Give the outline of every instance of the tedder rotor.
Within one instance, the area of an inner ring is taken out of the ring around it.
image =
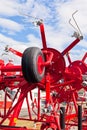
[[[18,66],[13,64],[9,61],[9,63],[5,65],[4,61],[1,58],[0,63],[0,90],[4,92],[4,99],[3,108],[0,108],[0,130],[70,130],[74,127],[78,128],[80,130],[86,130],[87,128],[87,111],[83,106],[82,99],[81,97],[79,101],[79,95],[78,93],[83,87],[84,91],[87,91],[87,63],[86,65],[87,52],[84,56],[82,60],[80,60],[72,61],[70,57],[69,52],[75,45],[77,45],[83,37],[79,34],[78,33],[74,33],[75,39],[68,47],[61,52],[53,48],[48,48],[47,46],[43,22],[41,20],[36,22],[40,29],[43,47],[41,49],[37,47],[30,47],[26,49],[23,53],[17,51],[11,48],[7,47],[6,46],[5,51],[10,51],[21,58],[21,65]],[[23,113],[22,108],[25,101],[26,106],[26,110],[23,112],[27,113],[26,117],[22,116]],[[7,101],[8,99],[12,101],[9,107],[7,107]],[[21,126],[17,124],[21,121],[27,122],[28,126],[23,122]],[[65,57],[66,55],[69,63],[67,67]],[[36,96],[32,94],[34,89],[36,92]],[[33,129],[32,127],[28,125],[33,123]],[[39,126],[36,125],[39,123]]]

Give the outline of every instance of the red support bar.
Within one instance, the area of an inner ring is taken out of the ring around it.
[[[87,57],[87,51],[86,53],[82,59],[83,63],[86,59]]]
[[[65,50],[61,53],[63,56],[69,52],[80,40],[78,37],[77,39],[72,42]]]
[[[40,118],[40,105],[41,107],[40,102],[40,89],[38,87],[38,121]]]
[[[31,130],[26,128],[25,127],[21,127],[11,126],[0,126],[0,130]]]
[[[22,53],[13,49],[14,48],[9,48],[8,50],[12,52],[14,54],[20,57],[22,57]]]
[[[71,62],[72,62],[70,57],[69,52],[66,54],[69,64],[71,64]]]
[[[40,27],[41,37],[42,39],[43,49],[47,49],[46,40],[44,28],[44,26],[41,22]]]
[[[21,71],[22,71],[22,67],[20,66],[3,66],[0,68],[1,72],[9,72],[14,71],[12,72],[18,71],[16,72]]]
[[[47,104],[50,100],[50,77],[49,73],[47,73],[46,78],[46,98]]]

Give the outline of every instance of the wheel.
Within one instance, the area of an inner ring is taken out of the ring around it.
[[[40,82],[44,76],[45,71],[45,67],[41,66],[41,65],[45,60],[44,61],[44,56],[42,52],[39,48],[35,47],[29,47],[31,48],[27,48],[24,52],[22,58],[22,70],[24,78],[29,82],[33,83],[38,82]]]

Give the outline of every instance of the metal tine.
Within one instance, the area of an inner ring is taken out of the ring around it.
[[[82,36],[82,33],[75,19],[74,16],[79,11],[77,10],[72,14],[72,17],[75,23],[76,27],[71,23],[71,19],[69,20],[69,23]],[[77,27],[77,28],[76,28]]]

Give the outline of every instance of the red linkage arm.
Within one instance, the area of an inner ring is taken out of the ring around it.
[[[46,38],[44,28],[43,20],[39,20],[41,21],[36,21],[36,25],[40,26],[40,31],[42,40],[43,48],[43,49],[47,49],[46,40]]]
[[[80,40],[78,37],[77,39],[72,42],[65,50],[61,53],[63,56],[69,52]]]
[[[87,56],[87,51],[82,59],[83,62],[86,60]]]
[[[22,53],[18,51],[13,49],[14,48],[9,48],[8,45],[5,47],[5,51],[8,52],[9,51],[16,55],[20,57],[22,57],[23,54]]]
[[[1,72],[11,72],[11,71],[13,72],[18,71],[16,72],[21,71],[22,71],[22,70],[21,66],[2,66],[0,69]]]
[[[45,33],[44,28],[44,26],[41,22],[40,27],[41,37],[42,39],[43,49],[46,49],[47,48],[46,41]]]
[[[9,48],[9,52],[10,51],[14,54],[20,57],[22,57],[22,53],[11,48]]]

